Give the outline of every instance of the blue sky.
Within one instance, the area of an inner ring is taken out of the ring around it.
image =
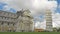
[[[60,0],[57,0],[58,4],[60,4]]]
[[[59,9],[60,4],[60,0],[57,0],[57,4],[58,2],[56,13],[60,13],[60,7]]]
[[[4,7],[5,9],[5,6],[8,6],[8,4],[3,2],[0,2],[0,10],[5,10]],[[7,11],[9,11],[15,13],[16,13],[16,10],[14,8],[8,7],[6,10]]]
[[[0,2],[0,10],[3,10],[4,6],[8,4]]]

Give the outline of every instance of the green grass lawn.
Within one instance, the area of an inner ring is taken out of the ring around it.
[[[60,34],[60,32],[0,32],[0,34]]]

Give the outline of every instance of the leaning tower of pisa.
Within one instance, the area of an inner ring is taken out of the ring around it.
[[[46,20],[46,30],[49,31],[53,31],[52,26],[52,14],[51,10],[46,10],[45,14]]]

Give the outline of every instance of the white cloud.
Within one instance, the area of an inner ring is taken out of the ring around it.
[[[50,1],[44,0],[38,1],[40,0],[36,0],[32,3],[33,5],[32,4],[34,11],[35,12],[37,12],[34,14],[38,14],[37,15],[43,12],[43,14],[46,9],[54,10],[57,6],[57,2],[55,1]]]
[[[26,8],[31,10],[32,13],[33,15],[38,14],[36,15],[40,14],[40,12],[46,9],[52,9],[56,7],[57,6],[57,2],[55,1],[42,0],[0,0],[1,1],[8,3],[8,5],[16,9],[16,10],[20,10],[22,8],[26,9]],[[32,12],[32,11],[33,11],[34,12]]]
[[[59,13],[55,13],[52,17],[53,21],[53,27],[60,27],[60,14]]]
[[[32,15],[34,16],[40,16],[38,15],[43,14],[46,9],[49,9],[53,11],[57,6],[57,1],[53,1],[43,0],[0,0],[1,2],[5,2],[9,5],[7,6],[10,6],[16,9],[17,10],[19,10],[23,8],[24,9],[30,9]],[[45,24],[45,21],[42,23]],[[40,19],[38,17],[36,18]],[[43,27],[42,25],[41,27]],[[39,24],[39,21],[38,22]]]
[[[45,29],[46,29],[46,21],[41,22],[37,21],[35,24],[35,28],[40,29],[40,28]]]

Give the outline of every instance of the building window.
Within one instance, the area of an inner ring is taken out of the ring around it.
[[[13,16],[13,14],[10,15]]]
[[[3,17],[2,18],[3,20]]]
[[[8,24],[9,26],[9,23]]]
[[[2,18],[1,16],[0,19]]]
[[[6,17],[5,18],[6,20]]]
[[[13,23],[13,27],[15,24],[16,23]]]
[[[3,23],[2,21],[1,25],[5,24]]]
[[[6,17],[5,19],[8,20],[10,18]]]

